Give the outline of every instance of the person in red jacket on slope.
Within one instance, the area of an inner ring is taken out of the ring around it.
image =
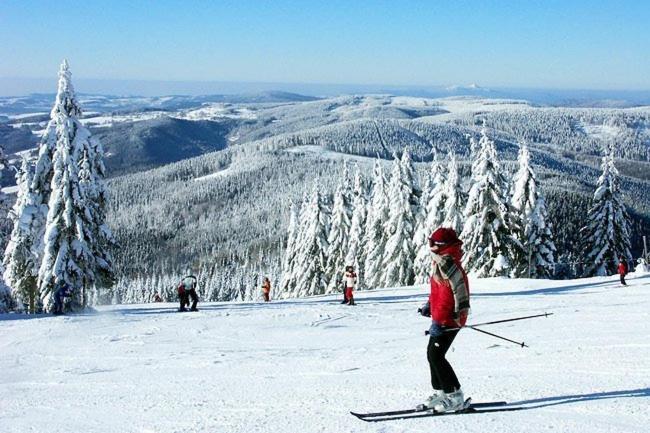
[[[625,279],[625,277],[628,272],[628,267],[623,257],[622,256],[619,260],[618,268],[618,272],[620,276],[620,280],[621,284],[625,286],[627,285]]]
[[[462,254],[462,244],[453,228],[437,228],[428,239],[433,259],[429,301],[419,310],[422,315],[431,316],[432,322],[429,332],[430,337],[427,352],[427,357],[430,367],[433,393],[421,407],[441,412],[451,412],[466,409],[466,404],[461,386],[455,373],[445,356],[461,327],[465,325],[470,307],[469,285],[466,274],[461,264]]]

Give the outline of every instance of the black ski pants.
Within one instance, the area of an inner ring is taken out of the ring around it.
[[[192,301],[191,310],[195,310],[197,306],[198,300],[198,296],[195,289],[192,289],[187,292]]]
[[[190,297],[192,301],[191,309],[195,310],[198,302],[198,296],[195,289],[190,289],[192,290],[187,290],[182,293],[184,294],[179,295],[180,305],[180,309],[181,311],[185,310],[185,307],[190,305]]]
[[[431,378],[431,383],[434,390],[441,390],[446,393],[450,393],[460,388],[461,386],[453,369],[445,357],[445,355],[452,343],[458,333],[458,330],[445,332],[440,335],[430,337],[427,352],[427,358],[430,366]]]

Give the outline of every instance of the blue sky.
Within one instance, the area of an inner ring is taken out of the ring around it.
[[[62,58],[69,58],[74,77],[119,80],[230,81],[415,85],[477,84],[489,87],[578,88],[597,89],[650,89],[650,1],[451,1],[337,1],[290,1],[141,1],[67,1],[0,0],[0,78],[53,78]]]

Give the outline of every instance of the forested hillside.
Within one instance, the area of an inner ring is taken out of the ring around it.
[[[317,184],[327,207],[332,205],[335,186],[345,175],[350,180],[358,165],[367,197],[372,189],[372,164],[377,157],[388,174],[392,159],[408,149],[422,183],[434,150],[440,155],[456,154],[463,189],[469,191],[470,163],[482,126],[494,142],[507,177],[514,175],[519,144],[527,143],[544,194],[558,249],[556,277],[574,276],[580,265],[580,229],[600,173],[600,158],[605,147],[612,146],[620,174],[624,200],[633,219],[632,242],[635,253],[640,252],[641,234],[649,232],[650,202],[650,109],[570,108],[536,107],[522,100],[494,100],[469,97],[433,99],[380,95],[346,96],[317,100],[284,94],[271,94],[258,97],[224,100],[194,97],[138,101],[128,110],[128,101],[92,98],[90,107],[100,109],[84,116],[83,121],[104,144],[111,196],[108,219],[118,242],[114,252],[117,286],[103,297],[131,301],[147,300],[156,291],[173,298],[173,287],[181,273],[199,273],[202,295],[207,299],[251,298],[262,274],[271,276],[274,285],[279,283],[291,203],[300,207],[305,193]],[[0,137],[10,153],[32,147],[43,127],[44,113],[8,115],[0,126]]]

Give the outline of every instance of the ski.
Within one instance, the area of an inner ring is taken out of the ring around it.
[[[365,413],[359,413],[351,412],[352,415],[362,418],[371,417],[390,416],[412,414],[426,412],[431,412],[431,409],[425,408],[413,408],[409,409],[379,412]],[[504,406],[508,403],[504,401],[496,401],[492,402],[486,402],[472,403],[469,407],[476,408],[482,408],[491,407]]]
[[[467,409],[455,412],[424,412],[407,414],[392,416],[366,417],[357,416],[353,413],[351,413],[361,420],[367,422],[376,422],[396,420],[401,420],[414,418],[435,417],[439,416],[475,414],[514,411],[524,409],[526,408],[521,406],[515,407],[494,407],[476,408],[471,406]]]

